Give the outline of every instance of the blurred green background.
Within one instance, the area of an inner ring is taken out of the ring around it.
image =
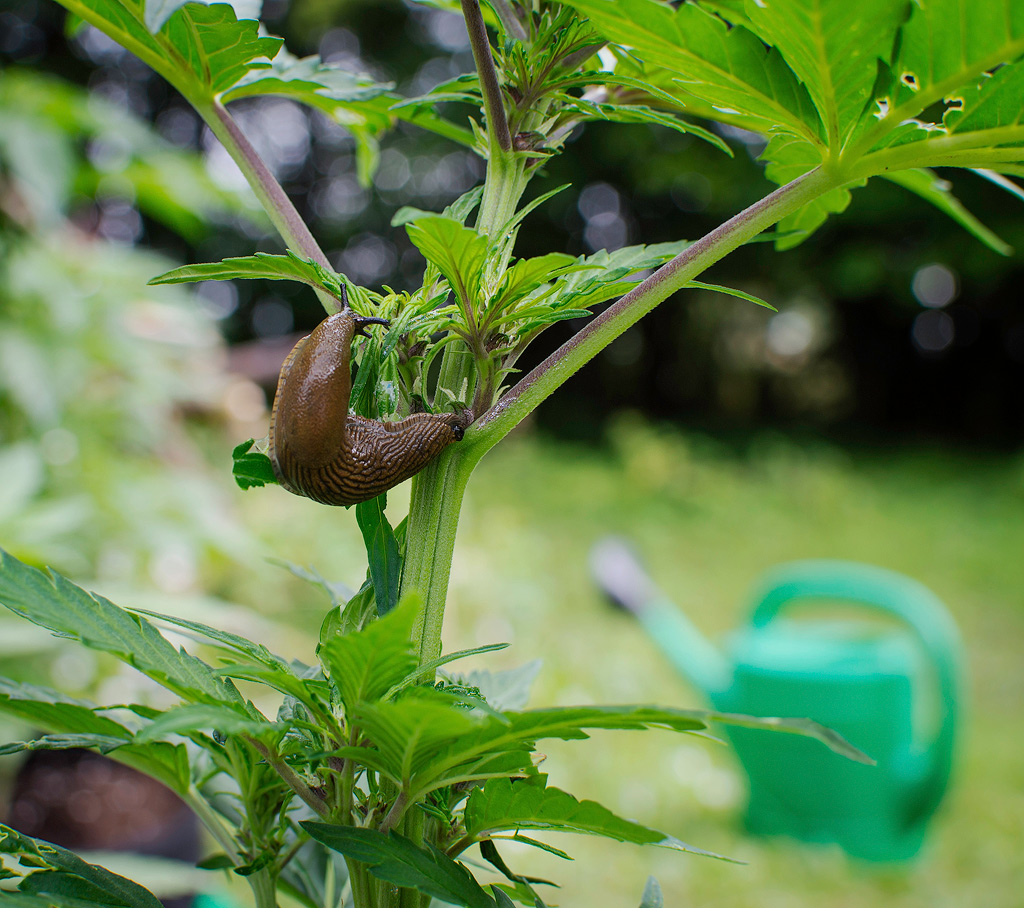
[[[532,703],[648,702],[702,706],[630,619],[605,604],[586,573],[589,546],[610,531],[631,538],[659,584],[716,639],[742,620],[750,585],[779,561],[816,556],[864,560],[919,578],[947,603],[966,638],[971,690],[955,783],[918,862],[889,870],[853,864],[835,850],[745,838],[738,823],[745,792],[728,748],[664,733],[595,735],[595,742],[553,742],[546,751],[552,782],[695,844],[748,862],[745,866],[584,840],[553,842],[578,857],[570,866],[537,852],[510,854],[518,868],[565,883],[552,904],[635,905],[649,873],[660,878],[669,905],[724,906],[1020,906],[1024,889],[1024,742],[1018,721],[1024,704],[1024,324],[1021,257],[1001,258],[893,186],[860,189],[850,210],[792,253],[750,245],[716,268],[712,277],[769,298],[778,315],[723,297],[676,297],[614,344],[483,462],[470,488],[456,554],[446,638],[448,650],[507,640],[512,646],[485,663],[496,669],[544,659]],[[62,8],[42,0],[1,0],[0,13],[0,544],[32,563],[49,564],[124,604],[177,612],[266,640],[284,655],[309,659],[327,599],[273,560],[319,569],[332,581],[358,587],[366,560],[352,517],[273,490],[241,493],[227,475],[232,444],[266,432],[266,398],[285,350],[322,316],[313,295],[277,284],[201,285],[195,293],[143,285],[171,264],[280,248],[221,154],[180,99],[136,61],[91,29],[66,38]],[[767,190],[750,136],[730,134],[735,159],[652,127],[587,127],[533,187],[538,194],[570,180],[574,185],[535,214],[520,243],[524,255],[699,236]],[[338,127],[285,101],[269,100],[241,108],[240,117],[342,271],[369,285],[411,286],[422,266],[389,216],[400,203],[436,209],[480,179],[480,163],[434,137],[403,129],[383,139],[374,187],[358,185],[353,141]],[[263,6],[271,30],[286,34],[290,48],[395,80],[403,94],[415,94],[472,65],[458,18],[414,3],[277,1]],[[108,700],[160,698],[127,671],[0,616],[0,672]],[[1007,241],[1024,250],[1024,208],[992,186],[965,177],[958,194]],[[398,490],[389,505],[396,523],[408,493]],[[538,343],[538,358],[577,327]]]

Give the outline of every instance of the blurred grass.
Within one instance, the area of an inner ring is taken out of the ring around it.
[[[601,733],[592,742],[544,742],[551,782],[701,847],[747,861],[745,866],[586,839],[550,838],[577,858],[573,865],[534,851],[507,854],[516,871],[563,882],[552,903],[618,908],[637,904],[648,873],[659,877],[668,905],[718,908],[887,905],[896,908],[977,906],[1016,908],[1024,904],[1024,734],[1019,723],[1024,697],[1024,467],[1021,460],[896,447],[855,453],[765,435],[741,456],[713,440],[664,431],[627,417],[616,422],[604,451],[515,437],[486,458],[470,487],[455,559],[446,640],[448,650],[506,639],[514,645],[486,664],[504,668],[539,656],[545,660],[532,704],[635,701],[687,706],[705,704],[665,663],[632,620],[603,603],[587,575],[587,553],[594,540],[611,531],[632,539],[657,581],[713,639],[743,621],[749,588],[761,572],[781,561],[812,557],[848,558],[882,565],[922,580],[948,604],[965,637],[971,691],[954,784],[918,861],[904,867],[877,867],[849,862],[837,849],[745,837],[738,821],[746,793],[728,748],[666,733]]]

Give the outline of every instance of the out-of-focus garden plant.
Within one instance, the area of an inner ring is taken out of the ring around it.
[[[432,898],[465,906],[543,905],[538,883],[509,869],[498,849],[506,838],[554,850],[532,838],[535,830],[557,830],[685,849],[678,841],[548,785],[534,747],[543,738],[583,738],[591,728],[702,730],[714,719],[815,735],[851,757],[860,754],[813,723],[755,719],[637,706],[523,709],[524,675],[462,677],[436,672],[465,653],[441,656],[441,629],[458,518],[466,485],[478,461],[563,382],[632,324],[677,290],[709,287],[696,280],[711,264],[777,225],[776,246],[794,246],[849,203],[851,191],[877,175],[923,197],[1000,253],[1004,244],[959,205],[931,167],[969,168],[1019,194],[1007,177],[1024,172],[1024,9],[1012,0],[906,2],[817,0],[704,0],[674,6],[654,0],[576,0],[560,3],[461,2],[477,68],[413,100],[396,97],[390,87],[311,58],[297,59],[231,5],[127,0],[61,0],[74,16],[112,37],[167,79],[194,107],[240,168],[289,249],[286,255],[258,254],[168,271],[156,283],[262,277],[310,284],[329,312],[368,331],[349,348],[331,348],[318,333],[293,363],[289,381],[329,364],[344,396],[324,395],[319,380],[279,397],[273,463],[247,445],[238,446],[236,477],[248,486],[282,481],[310,497],[319,490],[282,468],[285,424],[296,448],[316,447],[310,426],[363,432],[368,420],[458,418],[460,433],[414,477],[409,517],[393,529],[385,515],[385,495],[350,496],[366,543],[369,575],[362,589],[324,619],[315,665],[288,664],[261,644],[196,622],[162,618],[213,645],[222,659],[216,668],[170,645],[148,618],[2,555],[0,603],[53,632],[119,657],[181,698],[182,704],[163,711],[131,705],[98,708],[42,688],[6,684],[2,708],[51,732],[7,750],[89,745],[164,781],[193,807],[223,851],[209,863],[244,875],[260,908],[276,905],[279,890],[307,905],[423,906]],[[668,126],[729,150],[708,121],[766,136],[766,174],[781,187],[700,239],[574,257],[557,252],[516,260],[515,237],[545,196],[521,206],[529,182],[582,122],[595,120]],[[461,143],[487,161],[484,183],[436,214],[405,207],[395,215],[427,262],[421,287],[409,293],[359,287],[337,272],[230,112],[232,101],[277,94],[329,113],[360,138],[364,176],[373,168],[375,136],[401,118]],[[9,896],[15,905],[155,905],[151,893],[61,850],[3,829],[2,849],[24,861]],[[546,327],[616,299],[527,376],[516,374],[518,357]],[[240,693],[236,680],[264,685],[284,697],[276,717],[267,717]],[[331,480],[376,490],[392,483],[344,458]],[[485,887],[460,859],[473,847],[505,880]],[[447,103],[480,109],[467,128],[442,116]],[[338,876],[323,847],[345,855],[347,879]],[[654,885],[643,904],[659,904]]]
[[[139,211],[178,234],[197,238],[213,223],[239,218],[260,224],[262,216],[237,194],[217,188],[197,156],[172,147],[135,116],[61,80],[11,68],[0,79],[0,355],[0,536],[16,554],[34,563],[51,563],[123,588],[154,584],[164,593],[180,593],[192,587],[203,552],[236,559],[253,550],[243,530],[225,520],[219,501],[224,497],[204,464],[202,439],[186,426],[187,414],[220,416],[231,387],[222,366],[225,358],[213,315],[173,288],[145,288],[145,278],[169,263],[132,245],[144,227]],[[23,622],[10,616],[0,624],[0,658],[19,657],[57,641],[44,632],[27,640]]]

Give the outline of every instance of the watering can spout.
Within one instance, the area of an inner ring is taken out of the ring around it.
[[[732,667],[722,654],[672,602],[654,584],[628,545],[620,538],[608,537],[597,543],[591,551],[590,562],[591,572],[603,590],[615,604],[633,614],[669,660],[675,669],[714,703],[731,685]]]

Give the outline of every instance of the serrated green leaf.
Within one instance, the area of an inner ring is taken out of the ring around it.
[[[331,113],[339,106],[350,105],[359,112],[361,102],[371,101],[386,94],[394,87],[392,83],[378,83],[368,76],[355,73],[332,64],[324,63],[318,55],[298,59],[282,49],[275,58],[271,66],[250,72],[236,83],[224,96],[225,103],[245,97],[271,94],[284,96]],[[379,108],[366,108],[368,113],[377,113],[382,119],[381,127],[390,125],[390,118],[379,113]]]
[[[551,306],[563,310],[577,310],[562,317],[576,317],[587,314],[586,309],[626,293],[642,279],[644,272],[662,265],[684,250],[690,244],[686,241],[669,243],[627,246],[611,252],[602,250],[580,259],[580,267],[568,272],[558,281]],[[519,316],[524,311],[521,307],[515,314]],[[527,302],[532,302],[537,296],[528,298]]]
[[[89,864],[71,852],[54,844],[26,836],[0,823],[0,852],[20,858],[29,858],[34,865],[57,871],[61,876],[48,876],[46,871],[33,873],[22,882],[22,889],[44,895],[48,890],[47,883],[52,881],[54,890],[58,896],[78,897],[74,891],[67,891],[68,877],[80,880],[92,887],[88,892],[93,894],[97,891],[110,900],[106,904],[132,908],[162,908],[160,901],[145,888],[98,865]],[[34,877],[40,877],[38,881],[32,882]]]
[[[543,284],[572,271],[586,269],[574,256],[561,253],[551,253],[544,255],[516,261],[502,276],[497,289],[489,303],[489,308],[496,307],[501,308],[514,303]]]
[[[518,749],[521,753],[509,764],[503,764],[503,768],[512,767],[509,771],[528,767],[529,753],[515,740],[503,740],[493,748],[488,740],[455,755],[451,754],[467,735],[477,735],[485,727],[505,728],[501,721],[468,711],[455,700],[431,688],[418,687],[408,691],[395,702],[363,702],[353,711],[351,718],[362,730],[377,752],[381,765],[392,779],[399,783],[410,779],[413,788],[429,789],[441,770],[435,764],[441,759],[444,768],[459,766],[467,776],[482,771],[478,764],[467,769],[466,763],[493,757],[495,753]]]
[[[55,633],[79,641],[88,647],[110,653],[187,700],[228,704],[244,710],[243,700],[233,686],[216,678],[209,666],[182,650],[176,650],[149,622],[118,607],[103,597],[87,592],[53,571],[47,574],[26,566],[0,548],[0,603],[22,617]]]
[[[771,133],[781,130],[816,142],[822,125],[809,95],[777,51],[766,49],[758,37],[742,26],[729,27],[724,21],[692,3],[683,3],[676,9],[655,0],[571,0],[571,5],[588,15],[592,24],[611,42],[628,46],[639,59],[674,72],[685,91],[717,108],[743,115],[762,132]]]
[[[902,30],[899,54],[892,69],[896,82],[889,102],[888,120],[897,123],[915,115],[964,86],[976,81],[985,73],[1024,54],[1024,6],[1016,0],[928,0],[927,4],[914,2],[909,20]]]
[[[219,262],[201,263],[179,267],[150,279],[149,285],[181,283],[209,280],[261,279],[278,280],[293,280],[327,292],[340,301],[342,276],[327,272],[324,268],[293,253],[280,255],[258,252],[251,256],[229,258]]]
[[[132,731],[100,712],[98,707],[85,701],[71,698],[55,690],[35,685],[21,684],[0,677],[0,711],[16,716],[48,732],[67,735],[87,734],[120,739],[123,745],[111,754],[119,762],[152,776],[180,794],[189,787],[189,765],[183,748],[164,744],[139,746],[132,743]]]
[[[310,678],[299,678],[290,670],[273,669],[265,665],[232,664],[215,669],[215,674],[220,677],[251,681],[262,684],[296,699],[305,704],[315,703],[317,699],[326,703],[329,697],[326,681]]]
[[[573,112],[580,121],[600,121],[630,124],[647,123],[662,126],[684,134],[693,135],[714,146],[728,155],[732,157],[733,151],[722,138],[709,130],[687,120],[682,119],[673,113],[659,110],[643,104],[590,101],[584,97],[567,96],[562,99],[565,112]],[[681,107],[679,98],[672,98],[673,107]],[[617,82],[621,80],[607,80]]]
[[[539,774],[526,779],[492,779],[472,791],[465,806],[464,819],[467,834],[477,839],[482,839],[500,831],[524,829],[544,830],[600,836],[618,841],[644,845],[655,845],[717,857],[709,852],[687,846],[670,836],[630,820],[619,817],[599,803],[588,800],[580,801],[568,793],[556,788],[547,787],[547,775]]]
[[[280,657],[273,654],[264,646],[232,633],[208,626],[203,623],[142,609],[133,608],[128,611],[161,621],[191,632],[199,637],[251,659],[260,664],[291,673],[291,667]]]
[[[480,886],[464,866],[448,857],[432,845],[425,849],[418,847],[408,839],[392,831],[387,835],[372,829],[332,825],[314,822],[301,822],[302,827],[315,839],[327,847],[355,860],[366,864],[370,872],[378,878],[405,888],[412,888],[448,903],[469,908],[495,908],[495,902]]]
[[[265,719],[240,715],[235,709],[208,704],[189,704],[168,709],[141,730],[136,736],[136,741],[140,743],[158,741],[171,734],[186,735],[193,731],[217,732],[223,735],[251,735],[256,737],[285,730],[285,726]]]
[[[747,0],[746,13],[752,26],[765,41],[779,50],[792,70],[808,90],[824,122],[829,146],[837,150],[857,122],[871,99],[877,73],[877,60],[890,60],[897,30],[907,12],[908,4],[905,0],[860,0],[856,4],[843,0]]]
[[[386,492],[374,498],[356,505],[356,519],[362,535],[367,554],[369,575],[374,588],[377,613],[381,618],[392,611],[398,603],[402,566],[402,558],[394,532],[385,514],[386,502]]]
[[[48,732],[67,734],[91,734],[121,738],[125,741],[131,740],[131,732],[119,723],[96,712],[97,707],[89,702],[71,698],[55,690],[39,686],[19,683],[0,676],[0,711],[16,716]]]
[[[411,241],[431,264],[448,280],[464,313],[473,312],[481,295],[481,281],[488,256],[489,238],[465,226],[455,219],[441,216],[432,216],[419,219],[407,225],[407,231]]]
[[[207,5],[197,2],[174,8],[155,34],[146,25],[146,0],[59,0],[67,10],[93,25],[140,58],[164,77],[197,107],[207,108],[217,95],[232,86],[253,69],[267,66],[282,44],[281,38],[260,37],[257,22],[251,19],[238,19],[233,8],[224,2]],[[158,3],[153,7],[155,23],[172,4]]]
[[[952,193],[952,185],[929,169],[914,169],[881,174],[882,177],[914,193],[927,201],[954,220],[991,249],[1002,255],[1012,255],[1012,248],[970,213]]]
[[[365,176],[371,176],[377,138],[401,119],[465,146],[472,147],[474,140],[470,131],[440,117],[431,105],[406,100],[394,93],[390,83],[378,83],[368,76],[351,72],[323,61],[317,55],[298,59],[282,48],[269,67],[251,71],[224,94],[225,102],[262,94],[284,96],[322,111],[351,132],[357,143],[358,163]]]
[[[418,662],[410,637],[416,606],[415,600],[410,599],[358,632],[341,637],[335,636],[321,646],[319,656],[341,699],[347,710],[354,710],[359,703],[376,701],[414,669]]]

